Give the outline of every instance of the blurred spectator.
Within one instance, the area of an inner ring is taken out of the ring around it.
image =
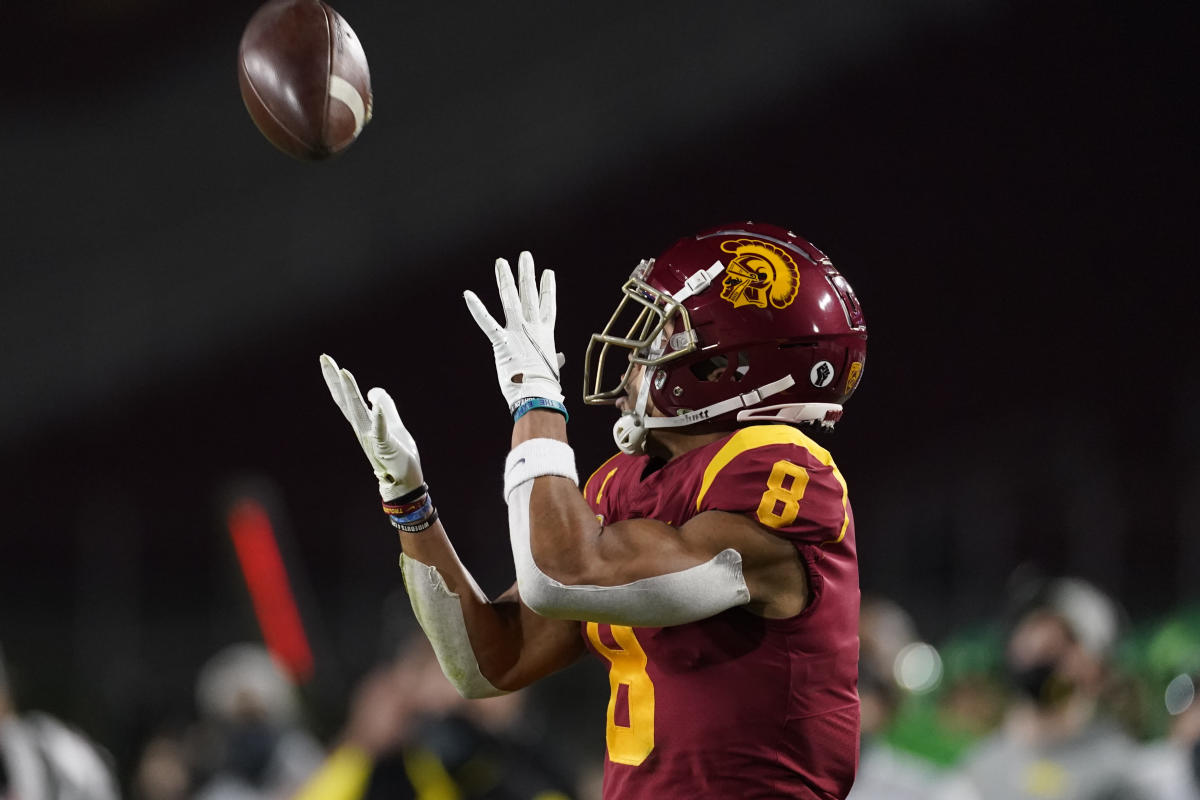
[[[370,672],[360,681],[351,700],[346,722],[339,740],[322,766],[297,793],[296,800],[356,800],[367,797],[414,798],[422,791],[406,771],[405,754],[414,748],[417,732],[427,718],[444,715],[464,701],[438,671],[431,671],[417,641],[412,640],[393,661]],[[449,778],[434,775],[426,789],[439,781],[449,784]]]
[[[1000,730],[981,742],[968,756],[957,775],[943,788],[937,797],[956,800],[1158,800],[1138,789],[1132,778],[1137,750],[1135,743],[1099,710],[1108,672],[1108,662],[1118,636],[1120,615],[1114,602],[1090,584],[1070,577],[1043,582],[1035,593],[1022,602],[1007,640],[1006,663],[1013,695]]]
[[[182,735],[163,732],[154,735],[144,744],[140,758],[132,777],[132,793],[135,800],[188,800],[192,790],[193,775]]]
[[[1008,690],[1003,674],[1003,636],[988,626],[980,630],[958,632],[952,640],[941,643],[940,651],[945,667],[945,679],[937,697],[937,721],[944,734],[960,743],[955,749],[956,760],[976,742],[995,731],[1001,724],[1008,701]]]
[[[194,795],[195,800],[266,800],[289,797],[320,766],[325,754],[318,740],[300,724],[300,711],[294,684],[265,648],[256,644],[235,644],[220,651],[202,667],[197,681],[196,698],[201,721],[193,737],[185,742],[198,787]],[[146,757],[154,764],[157,748],[167,746],[154,742],[143,758],[142,775],[146,777]]]
[[[17,713],[10,691],[2,651],[0,651],[0,800],[115,800],[119,795],[109,754],[80,732],[47,714],[38,712]]]
[[[896,681],[894,672],[897,661],[906,648],[918,642],[915,623],[907,612],[890,600],[863,597],[860,613],[860,647],[859,688],[861,715],[861,752],[859,769],[848,800],[928,800],[937,774],[928,762],[891,745],[883,736],[903,702],[905,690]]]
[[[1166,739],[1146,745],[1139,759],[1138,774],[1153,800],[1200,800],[1200,700],[1197,696],[1197,689],[1200,685],[1200,675],[1180,674],[1168,687],[1167,700],[1172,706],[1173,719]]]
[[[567,800],[570,782],[553,769],[543,755],[525,743],[519,733],[525,695],[521,692],[484,700],[464,700],[445,678],[425,637],[419,633],[409,639],[397,659],[367,675],[357,688],[341,738],[320,771],[297,793],[294,800],[405,800],[411,798],[454,798],[458,800]]]

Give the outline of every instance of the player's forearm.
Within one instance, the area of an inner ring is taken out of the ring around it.
[[[564,583],[574,583],[585,573],[590,572],[590,565],[595,559],[600,524],[573,482],[561,477],[545,477],[537,479],[530,503],[530,545],[535,562],[548,575]],[[514,425],[512,443],[514,448],[523,442],[539,438],[566,442],[566,420],[560,413],[537,410],[523,415]]]
[[[547,438],[567,442],[566,419],[563,415],[555,411],[536,409],[521,416],[515,423],[513,429],[511,446],[515,448],[519,444],[530,439],[539,438]]]
[[[400,533],[406,563],[405,568],[406,584],[412,577],[414,585],[407,586],[419,619],[431,613],[427,597],[414,596],[415,584],[429,575],[414,570],[415,561],[423,567],[433,567],[448,591],[455,594],[471,653],[480,673],[493,688],[502,691],[515,691],[571,663],[576,656],[578,633],[573,626],[563,627],[559,621],[538,617],[521,603],[515,586],[496,599],[490,601],[458,557],[440,522],[418,534]],[[446,631],[438,620],[423,620],[422,624],[437,650],[440,646],[439,659],[452,682],[461,678],[463,666],[450,663],[455,658],[453,641],[433,641]]]
[[[398,532],[403,553],[408,557],[427,565],[436,567],[450,591],[458,595],[464,606],[464,612],[468,606],[487,605],[487,599],[461,560],[449,539],[440,519],[426,530],[418,533]]]
[[[423,532],[400,534],[403,555],[401,561],[407,591],[416,616],[434,648],[444,672],[465,697],[490,696],[507,690],[502,679],[520,657],[520,637],[514,634],[516,614],[510,602],[491,603],[458,557],[439,520]]]

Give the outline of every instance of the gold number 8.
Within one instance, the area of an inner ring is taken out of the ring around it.
[[[767,481],[767,489],[762,496],[757,512],[758,519],[762,524],[775,528],[785,527],[795,521],[799,510],[799,501],[803,498],[809,479],[808,472],[803,468],[785,459],[775,462]],[[790,481],[785,489],[785,484],[790,477]],[[782,504],[782,508],[776,510]]]
[[[611,634],[618,647],[610,648],[600,639],[598,623],[587,622],[587,634],[594,647],[610,664],[609,674],[610,696],[607,711],[606,742],[609,758],[612,762],[633,766],[640,765],[654,748],[654,685],[646,671],[647,657],[631,628],[627,626],[610,625]],[[629,721],[628,727],[616,723],[616,708],[621,684],[625,686]]]

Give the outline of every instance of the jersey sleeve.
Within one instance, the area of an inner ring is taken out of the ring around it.
[[[696,501],[697,512],[717,510],[748,515],[786,539],[812,544],[840,543],[851,521],[847,487],[829,452],[794,427],[780,425],[767,425],[741,429],[718,451],[705,467]]]

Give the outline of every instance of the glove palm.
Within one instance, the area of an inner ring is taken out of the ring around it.
[[[518,259],[518,284],[514,282],[510,266],[505,259],[497,259],[495,271],[505,322],[502,326],[491,316],[477,296],[471,291],[464,292],[464,298],[474,319],[492,343],[500,387],[511,412],[526,399],[537,397],[551,399],[561,404],[563,400],[558,370],[566,360],[555,350],[554,329],[556,318],[555,282],[554,271],[544,270],[541,277],[540,292],[536,283],[533,259],[527,250]]]
[[[393,400],[387,392],[380,388],[370,389],[365,403],[354,376],[348,370],[339,368],[334,359],[327,355],[321,355],[320,360],[323,376],[334,400],[353,429],[379,483],[379,491],[382,499],[390,501],[409,493],[423,484],[423,478],[418,450],[415,441],[400,419]]]

